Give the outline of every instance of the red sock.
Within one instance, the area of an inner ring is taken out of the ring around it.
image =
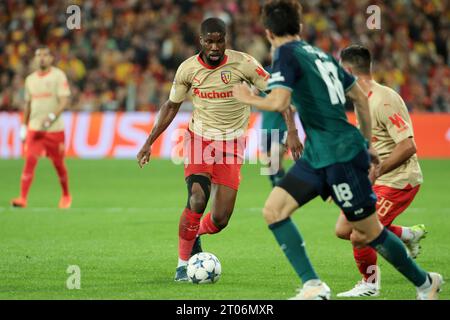
[[[26,158],[25,164],[21,178],[21,198],[26,199],[31,185],[34,177],[34,173],[38,160],[36,157],[31,156]]]
[[[375,270],[372,266],[376,266],[377,262],[377,254],[375,250],[368,246],[363,248],[353,248],[354,258],[356,262],[358,268],[360,272],[363,276],[366,281],[370,276],[374,275]]]
[[[52,159],[52,161],[54,165],[58,175],[61,186],[63,193],[64,196],[69,196],[68,179],[67,169],[66,169],[63,158],[59,158],[57,159]]]
[[[199,230],[200,220],[202,216],[202,213],[196,213],[187,208],[185,208],[181,216],[179,224],[179,258],[183,260],[189,260],[192,249],[198,230]]]
[[[198,235],[209,234],[213,234],[218,233],[221,229],[216,226],[212,220],[211,215],[211,213],[209,213],[201,220],[200,227],[200,228],[198,232]]]
[[[402,227],[400,226],[392,225],[388,227],[389,230],[395,234],[395,235],[401,239],[402,231]]]

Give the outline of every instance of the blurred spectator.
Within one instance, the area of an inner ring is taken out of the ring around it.
[[[262,0],[112,0],[59,1],[55,0],[2,0],[0,4],[0,110],[20,110],[23,104],[23,82],[27,74],[33,70],[32,61],[34,50],[40,43],[49,45],[55,55],[56,65],[64,70],[70,78],[73,94],[71,108],[76,111],[127,110],[156,110],[167,98],[176,68],[185,59],[198,52],[198,31],[201,20],[213,16],[220,17],[225,21],[229,30],[228,39],[231,48],[249,53],[264,64],[268,64],[268,47],[260,20],[260,11]],[[341,49],[351,43],[361,43],[369,47],[375,57],[374,69],[377,80],[394,88],[402,94],[410,110],[416,112],[450,112],[449,25],[450,18],[449,3],[445,0],[394,0],[390,1],[346,0],[311,0],[302,2],[304,9],[304,24],[303,37],[338,58]],[[74,3],[80,6],[82,13],[80,30],[68,30],[66,26],[66,7]],[[381,30],[368,30],[366,24],[368,6],[375,3],[381,7]]]

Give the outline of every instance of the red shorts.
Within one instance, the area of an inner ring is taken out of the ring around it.
[[[47,156],[51,158],[56,158],[64,156],[65,149],[64,142],[65,138],[64,131],[51,132],[41,131],[36,131],[28,130],[24,146],[24,153],[26,157],[33,156],[37,157],[42,156]]]
[[[377,213],[380,221],[384,226],[389,226],[397,216],[401,214],[411,203],[414,199],[418,191],[419,191],[420,185],[415,186],[417,187],[408,186],[404,189],[397,189],[386,186],[380,185],[374,185],[373,189],[377,196],[378,200],[376,206]]]
[[[186,130],[183,147],[183,154],[185,166],[184,175],[187,177],[193,174],[206,173],[211,175],[211,180],[213,184],[217,184],[224,185],[238,191],[240,180],[240,169],[244,159],[245,141],[245,137],[238,138],[233,140],[227,141],[210,140],[195,134],[189,130]]]

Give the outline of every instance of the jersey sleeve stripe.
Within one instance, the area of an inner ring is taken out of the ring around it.
[[[345,90],[345,92],[347,92],[352,89],[355,84],[356,84],[357,80],[356,77],[355,79]]]

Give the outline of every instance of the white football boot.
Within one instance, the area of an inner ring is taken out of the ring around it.
[[[331,296],[331,291],[329,287],[325,283],[318,280],[310,280],[305,282],[301,289],[297,289],[298,293],[297,295],[288,300],[330,300]]]
[[[348,291],[339,293],[338,292],[337,297],[375,297],[379,296],[380,292],[380,288],[378,284],[374,283],[371,283],[367,282],[363,279],[356,284],[355,287]]]
[[[430,287],[421,290],[417,287],[417,300],[438,300],[439,298],[439,292],[441,291],[441,287],[444,283],[443,277],[440,274],[431,272],[429,275],[431,278],[431,282],[432,280]]]
[[[420,225],[416,225],[409,228],[411,233],[413,234],[413,238],[412,239],[408,241],[404,241],[405,244],[409,252],[410,256],[414,259],[419,255],[421,247],[420,245],[420,241],[426,237],[427,232],[425,226],[422,224],[418,224]]]

